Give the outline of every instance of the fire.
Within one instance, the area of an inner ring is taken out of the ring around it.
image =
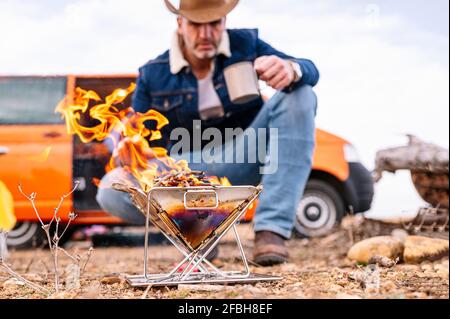
[[[155,178],[168,174],[173,174],[179,172],[191,172],[186,161],[177,161],[169,156],[166,149],[159,147],[151,147],[148,141],[155,141],[162,138],[161,129],[170,122],[160,113],[154,110],[150,110],[144,114],[135,111],[131,108],[122,109],[118,107],[135,89],[134,82],[126,89],[116,89],[102,101],[98,94],[91,90],[87,91],[77,87],[72,101],[66,98],[58,104],[55,111],[62,114],[69,134],[77,135],[83,143],[89,143],[93,141],[103,141],[108,138],[112,139],[114,144],[114,151],[106,168],[107,172],[117,167],[122,167],[132,174],[140,183],[144,190],[150,189],[155,183]],[[210,184],[231,185],[227,178],[208,177]],[[91,126],[82,125],[82,117],[87,115],[91,120],[96,120],[98,124]],[[148,121],[155,122],[155,130],[148,130],[144,123]],[[98,180],[93,182],[98,184]],[[91,106],[92,102],[96,105]]]

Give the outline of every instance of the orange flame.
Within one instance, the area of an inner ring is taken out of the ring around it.
[[[155,141],[162,138],[161,129],[170,122],[163,115],[154,110],[150,110],[144,114],[135,111],[131,108],[120,110],[116,105],[123,102],[134,91],[136,86],[133,82],[127,89],[115,89],[113,93],[106,97],[104,103],[101,103],[101,99],[96,92],[76,88],[72,102],[67,97],[56,106],[55,112],[61,113],[66,123],[68,133],[77,135],[83,143],[89,143],[93,141],[103,141],[108,138],[112,138],[114,145],[114,151],[107,166],[106,171],[121,166],[131,173],[140,183],[143,189],[147,190],[154,185],[154,179],[159,176],[180,171],[191,172],[186,161],[177,161],[170,157],[166,149],[159,147],[151,147],[148,141]],[[98,121],[97,125],[88,127],[80,123],[83,115],[89,115],[90,119]],[[217,184],[227,183],[231,186],[226,178],[222,179],[213,176],[210,181]],[[143,124],[148,121],[156,122],[156,130],[150,130]],[[120,132],[121,138],[115,141],[113,131]],[[90,107],[91,102],[99,103]]]

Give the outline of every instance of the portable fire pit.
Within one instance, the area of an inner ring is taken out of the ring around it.
[[[180,284],[218,284],[247,283],[263,281],[273,281],[282,279],[282,277],[251,273],[248,264],[236,227],[237,223],[247,209],[258,196],[262,190],[262,186],[216,186],[172,187],[154,187],[147,194],[139,189],[118,184],[113,184],[115,189],[130,193],[133,203],[146,217],[144,255],[144,275],[127,276],[127,280],[131,286],[172,286]],[[153,274],[148,273],[148,255],[149,249],[148,240],[149,226],[150,220],[181,253],[185,257],[167,273]],[[242,261],[242,268],[230,271],[222,271],[216,267],[206,258],[226,233],[232,229]]]

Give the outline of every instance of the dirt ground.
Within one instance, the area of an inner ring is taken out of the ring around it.
[[[422,263],[418,265],[398,264],[391,269],[377,268],[374,275],[379,274],[379,289],[374,286],[365,286],[353,279],[357,273],[367,273],[369,266],[357,265],[346,258],[346,254],[353,241],[360,240],[359,236],[341,228],[327,237],[318,239],[292,239],[288,244],[292,260],[287,264],[265,268],[252,264],[251,271],[257,273],[279,275],[284,278],[280,281],[276,282],[229,286],[183,286],[168,288],[131,288],[125,280],[125,274],[141,274],[143,267],[143,248],[96,248],[81,277],[81,289],[68,290],[64,289],[65,267],[72,261],[63,255],[59,260],[62,280],[61,292],[49,295],[41,294],[24,285],[11,283],[11,276],[0,268],[0,298],[228,298],[338,298],[342,299],[357,298],[449,298],[449,262],[447,257],[438,261]],[[48,250],[36,250],[11,251],[8,262],[12,269],[26,276],[30,281],[53,290],[52,262]],[[166,246],[156,246],[151,248],[150,257],[150,272],[164,272],[179,261],[181,256],[174,247]],[[223,269],[239,266],[239,254],[231,237],[226,236],[220,246],[220,259],[214,263]],[[251,257],[253,233],[250,225],[238,225],[247,256]],[[72,253],[82,253],[87,251],[89,243],[77,243],[74,248],[67,249]],[[361,236],[366,237],[371,234]]]

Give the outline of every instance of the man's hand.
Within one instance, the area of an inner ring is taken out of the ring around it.
[[[291,84],[295,78],[295,74],[293,69],[289,62],[276,56],[272,55],[273,56],[262,56],[256,59],[254,65],[256,71],[259,76],[259,79],[266,82],[268,85],[276,90],[281,90],[285,88]]]

